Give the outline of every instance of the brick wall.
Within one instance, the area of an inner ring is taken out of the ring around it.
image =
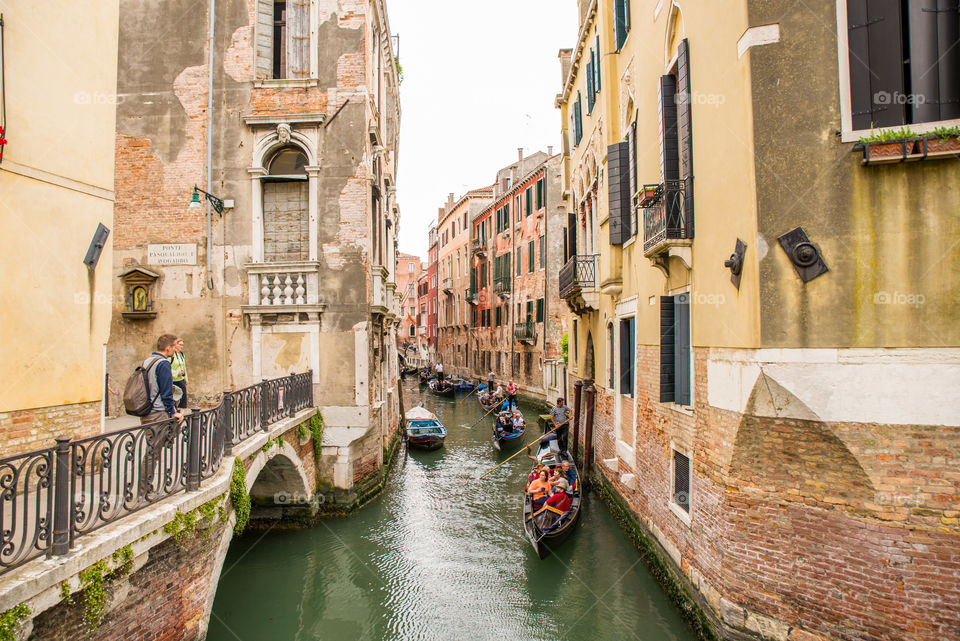
[[[306,181],[291,181],[289,182],[266,182],[263,187],[264,258],[266,262],[300,261],[309,259],[308,240],[309,236],[307,206],[308,198],[308,185]]]
[[[731,627],[784,639],[939,639],[955,637],[960,613],[960,499],[960,429],[947,427],[833,423],[737,414],[707,405],[706,350],[694,350],[695,414],[658,402],[658,351],[654,346],[638,349],[637,429],[632,461],[618,459],[612,469],[601,461],[617,458],[615,396],[599,388],[594,423],[595,471],[605,477],[663,546],[718,616]],[[692,454],[691,518],[689,526],[672,508],[671,445]],[[632,435],[632,402],[622,401],[621,434]],[[627,487],[623,474],[636,474],[635,488]]]
[[[111,597],[106,616],[100,627],[88,637],[82,624],[83,606],[78,594],[74,594],[75,605],[61,603],[38,615],[34,620],[30,641],[106,641],[144,639],[159,641],[192,641],[202,639],[210,578],[215,569],[217,546],[227,525],[218,523],[207,536],[198,535],[178,544],[172,537],[150,550],[147,562],[126,578],[111,584],[108,591]]]
[[[4,442],[4,457],[54,446],[56,436],[69,436],[76,439],[100,433],[100,422],[101,404],[99,400],[87,403],[83,403],[19,410],[0,413],[0,442]]]

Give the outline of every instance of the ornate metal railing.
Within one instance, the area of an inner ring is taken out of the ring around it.
[[[517,341],[532,341],[536,340],[536,326],[534,322],[523,322],[515,325],[514,330],[514,336]]]
[[[71,441],[68,437],[58,438],[55,446],[42,450],[0,459],[0,574],[44,553],[49,556],[66,554],[79,537],[178,492],[198,490],[202,480],[212,477],[219,469],[224,455],[232,453],[232,446],[268,429],[270,425],[313,406],[312,371],[262,382],[235,392],[225,392],[218,406],[205,410],[194,409],[181,423],[171,419]]]
[[[685,180],[670,180],[658,185],[644,185],[644,192],[654,189],[652,195],[641,200],[639,205],[643,213],[644,253],[652,253],[668,239],[684,239],[693,238],[693,227],[687,219],[685,200]]]
[[[596,267],[597,255],[577,255],[572,257],[564,264],[559,273],[559,293],[561,298],[566,298],[571,295],[578,293],[582,290],[596,287]]]
[[[509,295],[511,288],[511,282],[509,276],[504,276],[496,279],[494,285],[494,290],[497,295]]]

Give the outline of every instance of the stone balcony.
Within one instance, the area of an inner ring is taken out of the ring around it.
[[[371,314],[386,315],[389,313],[389,307],[391,303],[390,297],[388,297],[387,281],[388,271],[384,266],[374,266],[372,270],[372,288],[370,306]]]
[[[319,272],[320,266],[318,261],[298,261],[278,263],[252,263],[244,265],[248,280],[248,304],[241,307],[243,313],[251,318],[251,322],[257,324],[264,322],[316,322],[326,306],[320,293]]]

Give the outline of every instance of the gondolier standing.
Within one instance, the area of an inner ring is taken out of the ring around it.
[[[494,386],[495,372],[491,369],[487,374],[487,388],[489,393],[492,394],[494,390]]]
[[[569,416],[570,418],[571,409],[565,405],[565,399],[561,397],[557,399],[555,406],[551,408],[550,413],[554,428],[563,425],[557,429],[558,444],[561,451],[566,452],[568,448]]]
[[[512,379],[510,380],[506,388],[507,397],[510,407],[514,407],[517,406],[517,386]]]
[[[443,366],[441,362],[438,362],[435,366],[435,371],[438,381],[443,381]]]

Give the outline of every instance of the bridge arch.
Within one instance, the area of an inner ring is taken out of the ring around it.
[[[313,498],[312,486],[306,473],[303,462],[295,449],[288,443],[278,443],[274,442],[267,451],[258,453],[246,473],[247,488],[255,509],[263,509],[275,507],[280,509],[309,504]]]

